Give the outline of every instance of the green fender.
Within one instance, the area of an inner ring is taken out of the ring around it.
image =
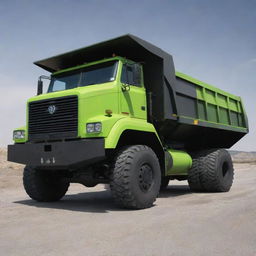
[[[139,131],[150,132],[155,134],[159,140],[160,144],[161,143],[158,135],[156,131],[154,126],[150,123],[149,124],[146,120],[140,119],[130,118],[129,117],[121,119],[115,123],[107,137],[105,139],[105,148],[107,149],[111,149],[116,148],[117,145],[120,137],[125,130],[132,130]]]

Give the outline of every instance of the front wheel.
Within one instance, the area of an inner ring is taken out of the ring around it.
[[[26,193],[33,199],[37,201],[46,202],[57,201],[61,199],[65,194],[68,190],[69,184],[59,173],[55,173],[52,171],[46,170],[42,170],[36,169],[28,166],[24,168],[23,179],[23,183]]]
[[[147,146],[143,145],[135,145],[124,148],[120,151],[116,158],[112,172],[110,184],[111,191],[115,201],[118,205],[125,208],[136,209],[141,209],[151,207],[156,199],[160,189],[161,179],[161,174],[159,162],[157,157],[153,150]]]

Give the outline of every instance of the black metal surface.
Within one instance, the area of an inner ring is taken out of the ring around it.
[[[8,161],[10,161],[33,166],[38,168],[65,169],[76,167],[83,167],[90,164],[97,162],[105,158],[105,154],[104,143],[104,139],[83,139],[85,140],[67,141],[63,142],[41,143],[22,144],[8,145]]]
[[[29,114],[28,127],[29,141],[38,141],[55,139],[70,138],[74,138],[77,136],[78,122],[78,101],[77,96],[66,96],[68,97],[63,97],[37,101],[29,103]],[[55,113],[50,113],[49,110],[50,107],[55,108]]]
[[[194,150],[198,150],[214,148],[229,148],[242,138],[246,134],[241,132],[232,130],[227,130],[227,126],[223,126],[223,130],[218,127],[214,127],[214,125],[210,126],[212,124],[205,122],[202,126],[193,124],[193,119],[187,119],[183,118],[180,122],[169,121],[165,121],[162,125],[161,130],[161,134],[164,138],[164,144],[168,145],[172,148],[176,148],[176,144],[179,145],[179,143],[183,144],[183,148],[193,151]]]

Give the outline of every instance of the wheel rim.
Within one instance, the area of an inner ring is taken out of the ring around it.
[[[145,192],[149,191],[153,183],[153,171],[151,167],[147,164],[143,164],[140,168],[139,173],[139,186],[142,191]]]

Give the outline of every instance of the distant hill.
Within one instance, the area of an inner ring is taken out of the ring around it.
[[[256,163],[256,151],[248,152],[232,150],[229,150],[230,153],[232,157],[233,161],[233,162],[238,163]]]

